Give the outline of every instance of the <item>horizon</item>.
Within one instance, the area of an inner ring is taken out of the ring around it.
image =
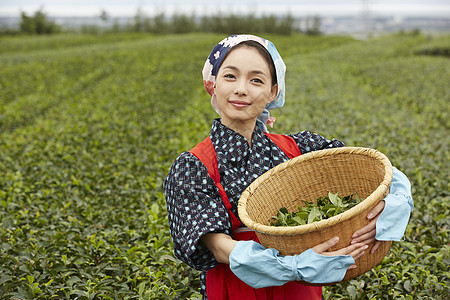
[[[367,13],[372,17],[392,16],[401,18],[414,17],[427,17],[450,18],[450,2],[441,0],[427,1],[420,0],[410,1],[405,6],[404,1],[370,0],[356,1],[358,0],[348,1],[344,4],[336,5],[334,1],[328,0],[314,1],[314,5],[308,4],[313,1],[280,0],[276,5],[267,1],[261,0],[257,2],[252,0],[242,1],[228,1],[228,4],[219,4],[213,5],[207,0],[196,0],[184,1],[180,0],[162,1],[149,1],[139,0],[134,3],[130,1],[82,0],[78,1],[64,0],[51,0],[41,1],[41,4],[36,4],[36,1],[26,0],[20,0],[10,1],[0,0],[0,17],[20,17],[20,11],[30,14],[41,9],[49,17],[98,17],[104,10],[110,18],[123,17],[132,17],[139,11],[144,14],[151,16],[163,12],[169,15],[177,14],[216,15],[221,13],[228,14],[248,14],[253,13],[257,15],[272,14],[285,14],[290,13],[296,17],[316,15],[322,17],[329,17],[360,16]]]

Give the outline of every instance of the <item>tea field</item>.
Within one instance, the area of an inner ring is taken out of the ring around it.
[[[123,34],[98,36],[62,35],[35,37],[30,36],[0,37],[0,299],[182,299],[199,297],[197,273],[173,257],[162,183],[174,159],[179,153],[192,147],[209,133],[212,118],[216,117],[202,83],[201,72],[205,59],[214,45],[225,36],[214,34],[163,35]],[[278,118],[272,133],[294,133],[305,129],[342,140],[348,145],[377,148],[411,179],[415,207],[403,241],[395,243],[382,263],[357,279],[324,288],[324,299],[449,299],[449,139],[450,61],[448,55],[450,37],[397,34],[361,41],[346,37],[322,36],[268,36],[277,46],[287,65],[287,101],[285,107],[272,113]]]

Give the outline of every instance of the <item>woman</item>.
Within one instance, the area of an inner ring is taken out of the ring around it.
[[[270,41],[251,35],[236,35],[222,40],[213,50],[206,61],[203,71],[204,86],[210,95],[212,104],[221,118],[215,119],[209,136],[189,152],[183,152],[175,161],[164,183],[170,228],[176,257],[196,269],[201,270],[202,296],[209,299],[321,299],[321,287],[300,285],[297,281],[301,280],[313,283],[328,283],[342,280],[348,268],[356,267],[355,263],[373,241],[398,240],[403,236],[413,204],[411,197],[409,181],[401,172],[395,169],[389,195],[369,213],[368,218],[372,220],[367,226],[355,232],[351,245],[333,252],[326,251],[336,244],[339,236],[295,256],[282,256],[274,249],[266,249],[258,243],[255,233],[240,223],[237,211],[238,199],[245,188],[256,178],[271,168],[297,155],[326,148],[345,146],[342,142],[305,131],[289,136],[268,134],[266,125],[272,125],[275,120],[267,110],[283,106],[285,90],[284,85],[285,66],[275,47]],[[377,241],[370,251],[374,252],[378,247]]]

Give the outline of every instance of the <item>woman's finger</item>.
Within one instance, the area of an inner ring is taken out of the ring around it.
[[[382,200],[368,213],[367,218],[370,220],[378,216],[383,210],[385,206],[385,202],[386,201]]]
[[[372,236],[372,237],[360,242],[361,243],[366,244],[364,245],[368,245],[376,241],[375,236]]]
[[[320,254],[327,256],[346,255],[350,255],[354,258],[358,258],[368,247],[368,245],[357,243],[358,244],[351,245],[344,248],[342,248],[338,250],[330,252],[324,252]]]
[[[368,214],[367,217],[370,221],[369,224],[358,230],[352,235],[352,239],[351,244],[361,243],[365,244],[369,244],[375,241],[375,243],[370,252],[372,254],[381,246],[381,242],[375,240],[376,230],[376,222],[378,219],[385,206],[385,201],[383,200],[378,203]]]
[[[357,259],[364,254],[365,251],[368,247],[368,245],[361,243],[356,243],[338,250],[329,252],[327,250],[336,245],[336,244],[339,240],[338,236],[328,240],[327,241],[312,248],[316,253],[326,256],[348,255],[352,256],[355,260]]]
[[[355,261],[362,256],[365,252],[365,251],[368,247],[368,245],[365,245],[365,246],[358,248],[349,254],[354,258]]]
[[[355,232],[352,236],[353,239],[355,239],[368,233],[376,229],[376,222],[378,218],[377,216],[377,218],[372,220],[365,226]]]
[[[319,254],[323,254],[325,252],[330,248],[336,245],[339,240],[339,237],[334,237],[334,238],[327,240],[327,241],[312,248],[315,252]]]
[[[370,252],[372,255],[381,245],[381,241],[375,241],[375,243]]]
[[[375,237],[376,233],[376,228],[373,228],[373,229],[357,237],[352,239],[351,244],[360,243],[368,244],[372,242]]]

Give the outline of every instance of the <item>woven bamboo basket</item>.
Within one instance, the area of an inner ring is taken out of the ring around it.
[[[297,157],[279,165],[268,171],[254,181],[241,195],[238,206],[239,217],[246,226],[254,230],[261,244],[268,248],[275,248],[283,255],[293,255],[298,254],[335,236],[341,237],[338,244],[328,251],[333,251],[350,245],[353,233],[369,223],[367,216],[370,210],[382,199],[388,194],[392,175],[392,166],[388,158],[380,152],[374,149],[354,147],[342,147],[311,152]],[[314,201],[319,197],[327,196],[329,191],[344,196],[356,193],[365,200],[350,209],[334,217],[305,225],[286,227],[269,226],[271,217],[276,215],[279,209],[284,206],[290,211],[297,211],[297,205],[304,206],[303,200]],[[392,242],[383,242],[375,254],[370,254],[371,244],[365,254],[356,261],[357,268],[348,270],[343,281],[354,278],[368,271],[381,262],[389,250]]]

